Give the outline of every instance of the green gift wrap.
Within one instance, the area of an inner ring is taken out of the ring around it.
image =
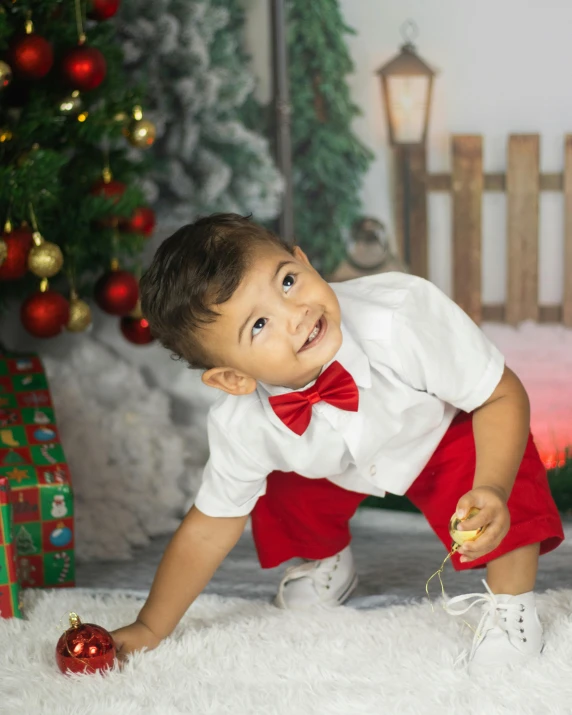
[[[74,545],[73,494],[69,471],[60,442],[47,381],[42,364],[37,356],[10,355],[0,353],[0,477],[6,477],[10,484],[14,542],[16,547],[20,585],[24,587],[73,587],[75,578]]]
[[[20,585],[17,573],[16,548],[13,539],[13,527],[12,510],[10,500],[10,484],[8,478],[0,476],[0,617],[6,618],[15,617],[22,617],[20,602]]]

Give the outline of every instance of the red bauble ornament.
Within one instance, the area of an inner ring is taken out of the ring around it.
[[[92,19],[103,21],[112,17],[116,14],[120,4],[120,0],[92,0],[88,5],[88,16]]]
[[[128,342],[138,345],[144,345],[152,343],[155,340],[151,333],[148,321],[144,318],[135,318],[126,316],[126,317],[121,318],[120,327],[122,333]]]
[[[124,183],[112,179],[106,182],[103,178],[92,186],[90,193],[94,195],[104,196],[108,198],[112,198],[119,199],[124,193],[127,187]]]
[[[22,228],[16,229],[9,233],[3,233],[0,239],[5,242],[7,250],[6,258],[0,265],[0,280],[16,280],[21,278],[28,272],[28,256],[33,244],[32,232],[27,229]]]
[[[68,300],[60,294],[52,290],[46,290],[45,292],[39,291],[28,297],[21,306],[21,321],[27,331],[32,335],[39,338],[53,338],[63,331],[69,320],[70,313]]]
[[[137,279],[130,272],[122,270],[112,270],[101,277],[96,284],[94,293],[96,302],[103,311],[112,315],[123,316],[132,311],[136,305],[139,297],[139,288]]]
[[[78,46],[67,53],[62,62],[62,72],[67,82],[75,89],[82,91],[86,91],[93,90],[101,84],[106,75],[106,61],[104,56],[97,48],[82,46]]]
[[[106,629],[94,624],[81,622],[77,614],[73,613],[70,616],[70,627],[60,638],[56,646],[56,661],[59,668],[64,674],[68,672],[79,673],[93,673],[111,668],[115,659],[116,651],[114,642],[110,634]]]
[[[51,44],[43,37],[34,33],[21,36],[14,41],[9,50],[9,61],[14,72],[22,78],[27,79],[41,79],[48,73],[53,64],[53,50]]]
[[[137,207],[129,220],[126,220],[121,223],[121,230],[128,233],[140,233],[148,237],[152,234],[156,224],[156,220],[154,211],[148,207]]]

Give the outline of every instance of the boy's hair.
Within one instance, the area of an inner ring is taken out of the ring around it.
[[[272,244],[292,254],[292,247],[280,238],[263,227],[238,214],[221,213],[204,217],[179,229],[159,246],[149,268],[141,279],[140,288],[142,311],[149,323],[152,334],[178,359],[185,359],[191,368],[209,368],[214,366],[202,346],[198,334],[201,327],[216,320],[219,314],[213,307],[230,299],[238,287],[251,263],[257,247],[263,244]]]

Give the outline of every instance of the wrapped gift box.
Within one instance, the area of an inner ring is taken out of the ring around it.
[[[48,385],[42,364],[36,356],[9,355],[3,354],[0,358],[0,477],[6,477],[10,482],[14,541],[17,551],[19,580],[22,587],[73,587],[75,575],[74,548],[73,494],[69,472],[59,437]]]
[[[22,617],[20,602],[20,586],[17,574],[16,550],[13,538],[13,528],[12,509],[10,501],[10,484],[8,478],[0,476],[0,617]]]

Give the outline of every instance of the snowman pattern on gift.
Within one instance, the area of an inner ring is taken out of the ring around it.
[[[51,515],[53,519],[65,517],[68,513],[67,507],[65,501],[64,495],[59,494],[53,497],[53,501],[51,507]]]

